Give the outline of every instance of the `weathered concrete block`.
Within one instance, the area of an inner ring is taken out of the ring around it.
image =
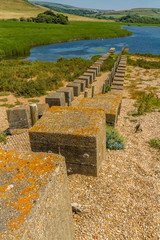
[[[125,72],[121,73],[122,72],[116,72],[115,77],[119,77],[124,78],[125,74]]]
[[[109,53],[114,53],[115,52],[115,48],[110,48]]]
[[[48,107],[57,106],[65,106],[65,97],[64,93],[60,92],[55,92],[57,93],[53,93],[47,96],[46,95],[45,102],[50,106]]]
[[[95,74],[86,72],[82,75],[87,76],[91,77],[90,78],[90,84],[92,84],[94,79],[93,80],[94,76],[94,75]]]
[[[98,75],[100,68],[97,64],[97,66],[95,65],[92,66],[88,69],[93,70],[97,71],[96,72],[96,75]]]
[[[126,68],[126,64],[122,63],[119,63],[118,67],[121,68],[119,67],[123,68]]]
[[[56,91],[58,92],[63,92],[65,95],[65,100],[67,104],[70,97],[71,101],[75,100],[74,99],[74,95],[73,88],[67,87],[63,87],[65,88],[60,88],[60,89]]]
[[[1,239],[38,240],[50,239],[55,240],[73,240],[74,236],[74,232],[70,195],[67,184],[67,174],[65,162],[65,159],[61,156],[53,154],[39,153],[36,154],[32,153],[18,153],[14,151],[6,152],[0,149],[0,165],[1,173],[0,177],[1,189],[1,197],[0,201],[1,209],[0,233]]]
[[[86,88],[89,88],[90,80],[90,76],[81,76],[77,79],[81,80],[85,80],[86,82]]]
[[[93,80],[95,80],[97,75],[96,72],[96,70],[89,69],[88,68],[87,73],[93,73]]]
[[[80,95],[81,85],[80,83],[71,83],[66,86],[74,89],[73,90],[74,96],[79,96]]]
[[[74,83],[80,83],[81,87],[81,92],[84,92],[85,90],[86,85],[86,81],[84,80],[75,80]]]
[[[32,124],[31,123],[31,118],[30,107],[28,106],[23,106],[19,107],[15,107],[11,109],[9,109],[7,110],[7,114],[9,125],[10,128],[13,129],[19,129],[30,128]]]
[[[105,159],[106,147],[105,117],[105,114],[103,110],[90,109],[86,109],[70,107],[52,107],[37,123],[29,132],[32,152],[36,152],[40,151],[46,152],[51,151],[54,153],[59,153],[65,157],[67,166],[68,173],[81,174],[97,176],[101,166],[102,161]]]
[[[40,119],[49,109],[49,105],[47,104],[37,104],[38,110],[38,118]]]
[[[125,74],[125,68],[121,69],[122,68],[118,68],[117,71],[119,73],[121,73]]]
[[[111,87],[111,91],[114,90],[123,90],[123,86],[116,85],[112,85]]]
[[[117,121],[119,109],[120,101],[119,99],[110,99],[106,98],[106,94],[102,94],[100,95],[95,95],[95,97],[93,98],[85,98],[81,101],[80,106],[80,107],[96,109],[103,109],[105,111],[106,117],[106,123],[112,125],[114,127]]]
[[[120,81],[120,82],[124,81],[124,77],[114,77],[114,81]]]
[[[112,87],[114,85],[123,86],[124,85],[124,81],[122,80],[123,81],[118,81],[114,80],[112,84]]]
[[[93,66],[98,67],[98,74],[100,72],[101,64],[96,62],[95,62]]]

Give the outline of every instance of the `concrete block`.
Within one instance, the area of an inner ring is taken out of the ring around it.
[[[94,65],[89,68],[91,70],[95,70],[96,71],[96,75],[98,75],[100,67],[99,69],[99,66]]]
[[[105,111],[106,119],[106,123],[110,125],[115,126],[116,122],[117,122],[119,109],[120,101],[119,99],[109,99],[105,97],[105,94],[100,94],[102,95],[95,95],[95,97],[93,98],[85,98],[81,101],[80,106],[80,107],[96,109],[103,109]]]
[[[58,240],[73,240],[74,236],[74,232],[72,212],[70,197],[70,195],[67,184],[67,172],[64,157],[55,154],[37,153],[23,153],[25,152],[18,153],[14,151],[7,152],[0,150],[1,173],[0,177],[1,187],[1,198],[0,200],[1,210],[0,233],[1,239],[24,240],[42,240],[47,239]]]
[[[115,48],[110,48],[109,53],[114,53],[115,52]]]
[[[92,84],[94,79],[94,75],[95,74],[86,72],[82,75],[87,76],[91,77],[90,78],[90,84]]]
[[[122,81],[118,81],[114,80],[112,84],[112,87],[114,85],[123,86],[124,82],[122,79]]]
[[[93,80],[95,80],[97,75],[96,72],[96,70],[89,69],[85,72],[89,73],[93,73]]]
[[[123,90],[123,86],[116,85],[112,85],[111,87],[111,91],[114,90]]]
[[[121,81],[119,82],[124,81],[124,78],[122,77],[114,77],[114,81]]]
[[[48,107],[57,106],[65,106],[65,97],[64,93],[60,92],[55,92],[57,93],[53,93],[47,96],[46,95],[45,102],[50,106]]]
[[[38,118],[40,119],[49,109],[49,105],[47,104],[37,104],[38,110]]]
[[[85,90],[86,85],[86,81],[84,80],[75,80],[74,83],[80,83],[81,87],[81,92],[84,92]]]
[[[81,80],[85,80],[86,82],[86,88],[89,88],[90,80],[90,76],[81,76],[77,79]]]
[[[70,97],[71,101],[75,100],[74,99],[74,95],[73,88],[67,87],[63,87],[65,88],[61,88],[56,91],[59,92],[63,92],[65,95],[65,100],[67,104]]]
[[[126,73],[122,73],[116,72],[115,77],[124,78],[125,74]]]
[[[105,158],[106,150],[106,142],[105,119],[105,114],[103,110],[91,109],[86,109],[71,107],[52,107],[36,124],[29,132],[32,152],[39,152],[40,150],[44,152],[52,151],[54,153],[59,153],[64,156],[66,160],[67,168],[69,174],[73,173],[97,176],[101,166],[102,162]]]
[[[66,86],[74,89],[73,90],[74,96],[79,96],[80,95],[81,85],[80,83],[71,83]]]
[[[15,107],[7,110],[7,116],[9,124],[9,128],[14,129],[22,129],[26,128],[28,129],[30,128],[32,124],[31,122],[31,118],[30,107],[28,106],[23,106],[19,107]]]
[[[117,71],[118,73],[122,73],[125,74],[125,67],[124,69],[118,68]]]

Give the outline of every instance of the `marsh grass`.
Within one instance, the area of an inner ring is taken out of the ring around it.
[[[32,62],[20,60],[2,60],[0,63],[0,91],[6,91],[14,93],[16,96],[33,97],[44,95],[49,91],[58,89],[59,87],[63,86],[63,81],[69,82],[74,80],[84,73],[89,67],[93,64],[94,60],[99,58],[99,56],[94,56],[91,60],[87,60],[80,58],[71,58],[70,60],[63,58],[58,59],[57,62],[42,62],[38,61]]]
[[[0,31],[1,35],[0,46],[0,55],[1,57],[5,56],[9,57],[10,56],[21,56],[26,55],[30,53],[30,48],[39,45],[45,45],[47,44],[63,42],[79,40],[95,39],[112,38],[122,37],[127,36],[133,34],[126,29],[121,29],[121,23],[105,22],[72,22],[68,25],[52,24],[47,24],[43,23],[39,24],[30,22],[3,21],[0,21]]]
[[[0,99],[0,102],[7,102],[9,100],[6,98],[2,98],[4,99]]]

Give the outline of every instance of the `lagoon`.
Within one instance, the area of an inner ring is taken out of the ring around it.
[[[134,34],[131,36],[120,38],[103,39],[89,40],[85,40],[70,42],[61,43],[53,44],[42,46],[32,48],[30,55],[26,60],[33,61],[37,60],[42,61],[48,61],[55,62],[58,58],[63,57],[67,58],[76,57],[80,57],[86,59],[88,59],[93,56],[99,54],[105,54],[112,46],[116,49],[115,53],[119,53],[125,42],[126,44],[126,48],[129,48],[129,53],[145,53],[160,54],[160,27],[132,26],[123,26],[123,29],[127,29]]]

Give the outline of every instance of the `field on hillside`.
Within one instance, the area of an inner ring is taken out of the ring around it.
[[[44,11],[49,8],[46,8],[42,6],[36,6],[30,3],[23,0],[0,0],[0,19],[10,19],[15,18],[19,19],[21,17],[26,17],[24,18],[32,17],[36,17],[39,13],[44,12]],[[69,19],[69,21],[95,21],[97,22],[101,21],[103,21],[98,19],[86,17],[70,14],[65,13],[66,17],[67,15]],[[59,12],[53,11],[54,13],[58,13]]]
[[[160,18],[160,9],[132,9],[130,10],[118,11],[110,12],[103,14],[107,17],[109,17],[120,18],[127,15],[137,15],[141,17],[145,17],[143,16],[147,17]]]
[[[37,45],[41,45],[54,43],[61,42],[86,39],[97,39],[110,38],[123,37],[132,34],[127,30],[121,29],[121,25],[118,23],[96,22],[71,22],[70,25],[43,24],[23,22],[7,21],[0,21],[0,30],[1,34],[0,45],[0,57],[8,56],[6,57],[13,56],[18,56],[22,55],[29,54],[30,48]]]

